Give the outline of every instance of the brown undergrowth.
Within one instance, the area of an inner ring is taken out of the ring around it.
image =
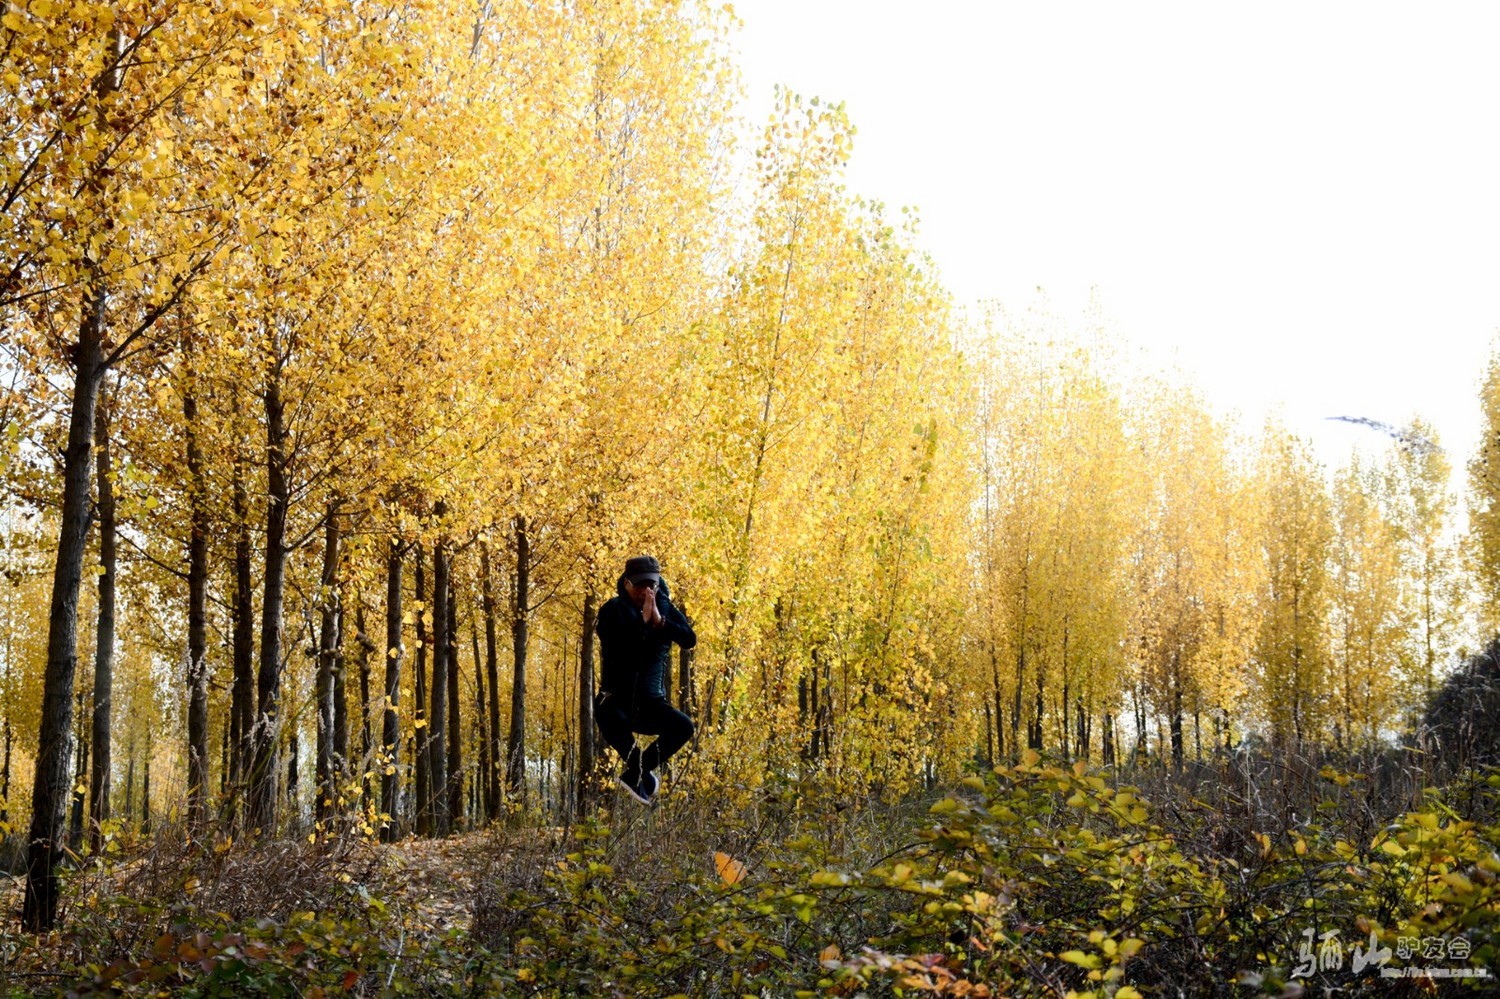
[[[168,830],[68,872],[62,929],[41,940],[7,929],[0,946],[4,995],[571,996],[1072,995],[1119,999],[1148,995],[1425,995],[1457,989],[1483,992],[1500,949],[1500,779],[1487,772],[1461,774],[1436,791],[1404,756],[1337,761],[1248,755],[1181,767],[1141,767],[1129,775],[1051,763],[1029,753],[1015,764],[983,769],[956,786],[892,802],[844,797],[814,783],[769,781],[755,788],[677,788],[652,810],[620,797],[605,796],[589,820],[559,829],[517,810],[505,823],[443,839],[380,844],[356,837],[213,846]],[[1429,978],[1380,977],[1409,967]]]

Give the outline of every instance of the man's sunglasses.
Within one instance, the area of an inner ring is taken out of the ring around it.
[[[641,589],[657,589],[659,580],[649,578],[640,580],[632,581],[631,585],[636,588]]]

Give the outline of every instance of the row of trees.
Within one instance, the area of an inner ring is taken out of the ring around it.
[[[902,788],[1030,745],[1108,761],[1154,743],[1178,759],[1257,731],[1279,741],[1373,742],[1404,727],[1457,641],[1461,599],[1442,451],[1410,446],[1328,477],[1284,429],[1239,436],[1179,384],[1123,377],[1103,342],[1079,342],[1035,315],[961,321],[901,219],[843,188],[852,130],[841,109],[784,94],[749,163],[736,152],[726,14],[689,4],[626,0],[558,4],[405,0],[378,9],[334,0],[252,0],[214,7],[155,0],[118,4],[33,0],[0,19],[0,309],[6,482],[2,799],[30,803],[27,925],[50,925],[70,800],[78,836],[102,833],[121,809],[181,804],[191,834],[270,835],[309,814],[318,827],[441,834],[541,794],[560,808],[582,807],[601,763],[592,725],[593,618],[628,554],[655,552],[701,638],[673,681],[700,730],[680,777],[737,787],[802,775],[855,791]]]
[[[1139,752],[1153,739],[1176,761],[1257,733],[1283,749],[1318,743],[1367,747],[1414,730],[1446,666],[1474,639],[1465,622],[1474,607],[1465,581],[1485,560],[1478,546],[1458,539],[1450,463],[1431,427],[1416,419],[1374,460],[1357,454],[1331,474],[1316,461],[1308,444],[1274,422],[1248,437],[1222,422],[1193,391],[1155,378],[1123,379],[1107,345],[1048,340],[1050,320],[1000,317],[987,334],[994,353],[980,403],[982,502],[981,641],[990,664],[989,753],[999,757],[1021,745],[1113,759],[1120,741]]]

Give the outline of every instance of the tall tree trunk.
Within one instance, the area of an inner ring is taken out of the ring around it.
[[[417,641],[414,682],[415,740],[414,752],[415,772],[415,822],[418,835],[426,836],[431,834],[428,740],[427,689],[426,663],[429,644],[426,621],[432,609],[426,599],[425,572],[425,549],[419,541],[416,545],[415,587],[415,610]]]
[[[1066,669],[1064,667],[1062,680],[1060,749],[1064,759],[1070,759],[1072,753],[1071,730],[1070,682]]]
[[[487,687],[485,671],[480,664],[484,662],[480,648],[478,619],[471,617],[471,632],[473,660],[475,664],[476,698],[474,705],[479,764],[474,780],[473,805],[471,809],[475,826],[479,825],[490,816],[495,807],[493,783],[490,778],[494,768],[494,763],[487,709]]]
[[[76,694],[77,706],[75,716],[77,720],[75,780],[72,795],[68,837],[71,850],[76,852],[81,848],[84,831],[84,814],[86,809],[85,782],[88,772],[88,740],[85,728],[84,701],[84,692],[81,688]]]
[[[578,693],[578,724],[579,728],[578,751],[577,815],[580,820],[585,816],[589,805],[589,784],[595,765],[595,726],[593,714],[594,676],[594,645],[596,612],[593,593],[586,592],[583,600]]]
[[[512,794],[524,799],[525,755],[526,660],[527,654],[529,597],[529,542],[524,515],[515,517],[516,563],[515,596],[512,621],[514,662],[511,721],[507,751],[507,782]]]
[[[152,748],[149,742],[143,764],[142,800],[141,811],[141,831],[143,835],[149,835],[152,830],[151,795],[151,764]]]
[[[233,576],[233,610],[232,633],[233,678],[231,711],[234,740],[232,762],[234,794],[243,795],[251,767],[254,749],[253,736],[255,716],[254,637],[254,615],[249,496],[244,479],[243,461],[237,457],[233,466],[232,498],[235,532]]]
[[[77,659],[77,608],[89,526],[92,443],[97,398],[104,367],[103,342],[105,291],[96,265],[90,263],[75,358],[76,367],[63,469],[64,483],[57,550],[49,614],[47,651],[28,843],[27,879],[23,907],[23,928],[30,932],[48,931],[55,925],[59,890],[57,867],[61,861],[70,779],[72,705]]]
[[[345,643],[346,612],[344,588],[338,587],[334,639],[333,674],[333,748],[336,784],[341,785],[350,772],[350,727],[348,707],[347,663],[348,659]]]
[[[997,764],[1005,758],[1005,728],[1002,693],[997,650],[992,640],[989,644],[995,725],[995,753],[992,764]]]
[[[134,814],[134,794],[136,759],[134,742],[132,738],[128,751],[127,775],[125,788],[126,796],[124,812],[124,816],[128,819]]]
[[[980,763],[987,769],[993,767],[996,759],[994,744],[994,737],[995,721],[993,715],[993,709],[989,701],[984,701],[984,716],[985,724],[984,745]]]
[[[355,610],[356,640],[359,656],[360,749],[360,771],[369,771],[372,736],[370,718],[370,653],[375,647],[366,630],[364,602],[362,592],[356,589],[354,602]],[[364,790],[368,797],[369,788]]]
[[[400,730],[398,713],[402,655],[402,555],[399,541],[392,539],[387,560],[386,641],[384,704],[382,715],[382,753],[381,808],[386,817],[381,824],[381,841],[390,842],[394,839],[400,812],[398,795],[400,786],[398,777]]]
[[[462,750],[458,642],[457,601],[452,582],[450,566],[447,606],[446,644],[448,649],[448,694],[447,698],[448,718],[447,768],[448,780],[448,827],[450,831],[457,828],[463,815]]]
[[[277,790],[276,741],[279,734],[278,710],[280,695],[282,624],[286,558],[285,538],[290,494],[286,468],[284,410],[278,373],[272,373],[264,393],[267,439],[267,511],[259,670],[257,681],[258,709],[253,729],[254,755],[251,777],[250,826],[267,835],[274,834],[277,815]]]
[[[443,541],[440,537],[433,546],[433,662],[430,695],[429,726],[429,775],[431,795],[432,832],[437,835],[444,835],[450,831],[449,814],[449,800],[446,759],[446,730],[448,683],[448,559]],[[440,519],[444,512],[440,502],[434,512]]]
[[[489,696],[490,768],[485,775],[488,788],[488,816],[491,821],[499,820],[501,802],[499,770],[499,762],[501,758],[496,612],[488,544],[481,541],[482,601],[486,635],[486,671],[489,687]]]
[[[692,670],[696,648],[679,648],[678,705],[680,711],[691,716],[694,712],[694,696],[692,676]],[[688,612],[683,604],[678,607],[686,617]]]
[[[99,518],[101,572],[98,578],[98,607],[92,717],[93,766],[90,784],[90,842],[97,849],[102,843],[102,823],[110,818],[112,711],[112,670],[115,639],[115,605],[117,552],[116,515],[110,445],[110,396],[101,387],[101,397],[96,411],[95,442],[97,449],[97,506]],[[7,738],[6,791],[0,791],[0,799],[8,793],[9,743]]]
[[[335,660],[338,655],[337,640],[339,607],[337,582],[340,539],[337,519],[338,501],[335,497],[327,511],[321,576],[317,600],[320,610],[319,650],[315,681],[316,724],[315,765],[316,786],[315,815],[320,822],[330,818],[338,796],[338,764],[336,747]]]
[[[807,749],[807,756],[810,761],[815,762],[820,758],[820,737],[821,733],[819,695],[819,679],[816,673],[818,665],[817,653],[813,652],[813,665],[814,675],[810,685],[809,698],[809,706],[812,728]]]
[[[1012,708],[1011,725],[1011,745],[1013,753],[1020,754],[1020,734],[1019,729],[1023,712],[1023,697],[1026,656],[1024,642],[1024,635],[1017,651],[1017,655],[1015,675],[1016,679]],[[1029,720],[1026,724],[1028,741],[1031,733]]]
[[[299,817],[298,800],[299,783],[300,741],[298,728],[293,724],[288,742],[288,751],[286,793],[286,799],[290,812],[290,824],[295,828]]]
[[[13,727],[8,715],[3,722],[4,753],[3,763],[0,767],[0,823],[9,823],[10,816],[8,804],[10,796],[12,751],[13,745]]]
[[[1180,652],[1174,652],[1171,680],[1172,688],[1171,692],[1172,702],[1170,725],[1170,738],[1172,757],[1174,770],[1180,773],[1183,767],[1184,757],[1183,705],[1180,657]]]
[[[207,657],[207,544],[208,534],[207,485],[199,439],[198,407],[194,388],[190,382],[184,394],[183,409],[186,428],[186,456],[189,479],[190,524],[188,570],[189,605],[188,610],[188,827],[196,835],[206,826],[209,775]]]

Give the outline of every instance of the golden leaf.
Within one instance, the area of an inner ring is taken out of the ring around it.
[[[715,852],[714,857],[715,867],[718,874],[725,883],[731,885],[739,883],[744,878],[746,871],[744,865],[724,852]]]

